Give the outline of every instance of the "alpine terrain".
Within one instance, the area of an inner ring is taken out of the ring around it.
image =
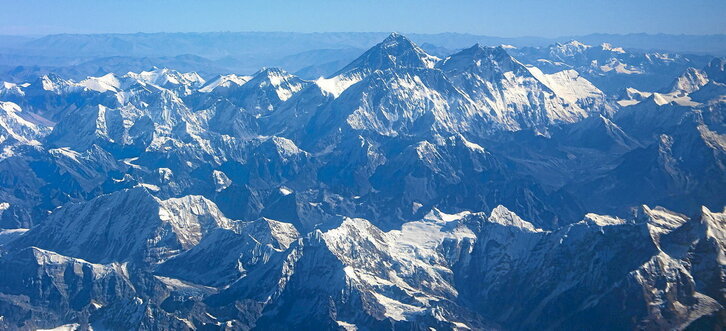
[[[0,330],[427,330],[722,330],[726,323],[726,58],[629,49],[608,44],[589,45],[576,41],[541,47],[487,46],[477,44],[454,50],[428,45],[432,54],[395,32],[371,48],[357,52],[347,64],[327,57],[320,61],[335,70],[309,69],[320,78],[303,78],[277,67],[218,75],[150,65],[135,72],[104,70],[80,80],[59,72],[21,75],[0,84]]]

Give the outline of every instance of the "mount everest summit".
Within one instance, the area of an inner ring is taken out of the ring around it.
[[[279,68],[263,68],[251,75],[232,73],[212,77],[162,67],[139,72],[107,72],[77,81],[54,73],[0,84],[0,329],[26,330],[58,328],[107,330],[390,329],[717,329],[726,326],[726,112],[725,59],[633,51],[608,44],[593,46],[574,41],[545,47],[472,46],[444,56],[434,56],[396,32],[333,73],[309,81]]]

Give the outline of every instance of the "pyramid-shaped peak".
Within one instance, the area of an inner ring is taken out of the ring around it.
[[[388,40],[403,38],[405,39],[405,36],[397,32],[393,32],[389,34],[389,36],[385,39]]]
[[[407,52],[419,52],[424,53],[424,51],[418,47],[418,46],[405,36],[395,32],[393,32],[385,39],[380,43],[373,47],[373,49],[379,49],[384,50],[393,55],[399,54]]]
[[[483,46],[478,43],[470,47],[452,55],[439,64],[439,68],[448,74],[455,75],[459,73],[471,70],[490,73],[497,72],[513,71],[518,72],[525,72],[524,66],[513,58],[502,46],[491,47]]]
[[[280,68],[276,67],[264,67],[252,76],[252,79],[249,81],[259,82],[264,81],[268,81],[273,82],[273,85],[278,85],[283,82],[288,80],[299,81],[303,81],[296,76]]]
[[[486,59],[490,59],[491,61],[502,62],[511,62],[513,59],[504,47],[500,46],[491,47],[482,45],[478,43],[469,48],[464,49],[459,52],[452,55],[450,57],[447,61],[454,60],[458,58],[461,59],[477,60]]]
[[[59,75],[55,73],[51,72],[51,73],[46,74],[38,78],[38,81],[43,82],[54,82],[58,83],[63,82],[68,82]]]
[[[37,78],[35,82],[30,85],[36,86],[44,90],[59,93],[74,84],[70,81],[66,80],[62,78],[58,75],[54,73],[49,73]]]
[[[284,70],[278,67],[262,67],[255,75],[255,76],[259,75],[263,75],[282,74],[286,74],[288,73]]]
[[[410,42],[410,40],[408,38],[401,34],[396,32],[392,32],[386,39],[384,39],[383,43],[399,41],[406,41]]]
[[[471,54],[477,56],[486,56],[491,54],[496,55],[501,55],[510,56],[504,47],[500,45],[492,47],[488,46],[481,45],[480,43],[476,43],[471,47],[463,50],[459,53],[466,54]]]
[[[435,64],[439,59],[428,54],[414,43],[404,36],[394,32],[380,43],[374,46],[333,76],[343,75],[351,75],[364,76],[376,70],[383,70],[395,68],[433,68]]]

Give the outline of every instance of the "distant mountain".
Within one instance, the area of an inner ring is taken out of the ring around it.
[[[510,49],[512,53],[518,58],[549,73],[561,71],[565,69],[574,69],[601,89],[609,93],[614,93],[625,86],[641,89],[657,89],[664,88],[675,77],[689,67],[701,67],[707,64],[710,57],[654,52],[643,52],[626,49],[605,43],[595,46],[584,44],[575,40],[564,43],[558,43],[546,47]]]
[[[125,34],[63,34],[33,37],[0,36],[5,40],[2,49],[11,50],[13,54],[67,56],[75,56],[80,53],[86,56],[175,56],[185,54],[192,54],[210,58],[218,58],[230,55],[257,54],[292,54],[317,49],[337,49],[354,48],[363,49],[371,46],[385,37],[388,33],[376,32],[365,33],[357,32],[304,33],[271,32],[220,32],[216,33],[147,33]],[[442,33],[438,34],[409,34],[410,38],[418,43],[427,43],[450,49],[464,48],[476,43],[493,46],[507,44],[519,47],[530,46],[544,46],[558,41],[579,40],[586,43],[599,44],[606,42],[622,45],[627,48],[718,55],[724,55],[723,41],[726,36],[717,34],[709,35],[626,34],[596,34],[555,38],[522,37],[506,38],[456,33]]]
[[[613,43],[629,49],[637,49],[647,51],[672,52],[721,56],[726,56],[726,35],[722,34],[702,35],[682,35],[633,33],[631,34],[593,34],[581,36],[574,36],[558,38],[561,42],[572,40],[577,40],[591,44]]]
[[[76,34],[64,34],[35,37],[0,36],[0,57],[1,79],[18,82],[29,79],[32,72],[41,75],[50,71],[61,72],[77,79],[110,71],[121,70],[125,72],[147,70],[142,65],[169,67],[212,75],[228,73],[250,74],[262,67],[281,67],[291,72],[296,72],[308,79],[326,76],[338,69],[386,36],[386,33],[334,33],[226,32],[222,33],[156,33],[80,35]],[[672,52],[722,56],[726,54],[724,35],[695,36],[683,35],[653,35],[643,34],[613,35],[601,34],[555,38],[520,37],[516,38],[505,38],[455,33],[411,34],[410,38],[419,43],[433,55],[444,57],[476,43],[489,46],[508,45],[519,47],[541,47],[559,42],[575,40],[597,45],[608,43],[635,50],[665,53]],[[200,57],[193,60],[189,56]]]

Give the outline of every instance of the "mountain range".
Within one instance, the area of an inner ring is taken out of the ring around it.
[[[80,80],[88,76],[101,75],[111,72],[123,73],[147,70],[152,66],[173,68],[182,71],[195,71],[207,78],[232,72],[250,75],[262,67],[281,67],[306,79],[316,79],[333,73],[386,37],[386,33],[339,32],[335,33],[239,32],[220,32],[216,33],[147,33],[125,34],[59,34],[43,36],[0,36],[0,80],[19,82],[27,81],[49,73],[61,74],[65,77]],[[632,51],[687,54],[694,58],[726,55],[726,35],[698,35],[600,34],[552,38],[530,37],[507,38],[457,33],[415,34],[408,35],[430,54],[443,58],[477,43],[484,45],[512,45],[518,47],[540,47],[577,40],[595,45],[609,42]]]
[[[449,53],[431,45],[423,47],[395,32],[344,63],[332,56],[327,70],[309,69],[314,76],[302,77],[273,66],[252,73],[209,74],[161,67],[126,72],[123,65],[81,78],[67,72],[20,75],[0,86],[0,329],[232,329],[458,329],[528,330],[533,329],[720,329],[726,325],[726,58],[628,49],[606,43],[595,46],[573,41],[534,47],[470,45]],[[123,38],[92,37],[108,49],[127,46]],[[151,64],[132,61],[131,67]]]

